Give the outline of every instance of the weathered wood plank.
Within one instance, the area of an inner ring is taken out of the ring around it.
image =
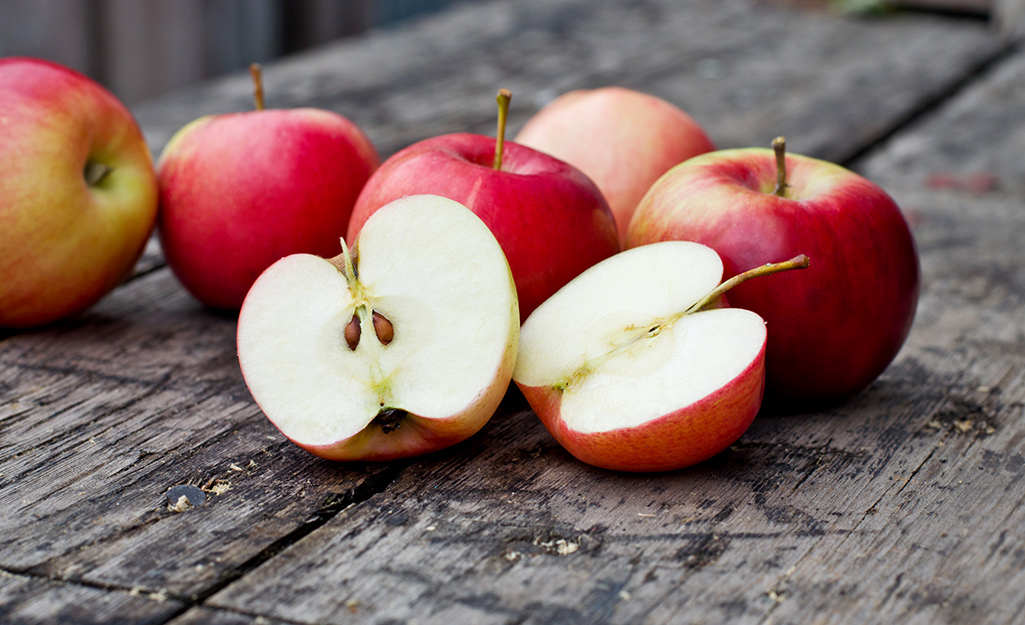
[[[154,597],[105,590],[0,572],[0,620],[9,625],[31,625],[39,623],[59,623],[63,625],[109,624],[118,623],[156,624],[165,622],[183,607],[179,602],[159,596]]]
[[[847,613],[870,619],[877,606],[892,620],[949,620],[978,612],[979,622],[1007,622],[1021,615],[1019,540],[1022,450],[1022,257],[1012,234],[1023,226],[1018,193],[1009,175],[1006,196],[981,198],[965,219],[961,192],[916,187],[903,197],[916,212],[927,283],[916,331],[900,359],[870,390],[834,411],[763,419],[728,453],[700,467],[664,476],[621,476],[581,466],[560,449],[514,396],[482,434],[457,448],[410,465],[348,466],[317,461],[284,441],[251,403],[234,359],[234,320],[205,312],[182,291],[151,248],[138,276],[86,315],[52,327],[0,339],[0,570],[50,576],[120,600],[133,594],[160,593],[180,607],[205,604],[182,615],[180,622],[255,622],[258,615],[298,622],[383,622],[390,618],[428,621],[673,623],[690,613],[695,621],[783,622],[844,621]],[[458,8],[437,19],[316,52],[267,68],[271,105],[311,104],[341,111],[365,126],[386,154],[424,136],[455,130],[491,131],[493,92],[500,81],[518,94],[517,124],[547,98],[569,88],[618,82],[661,94],[691,110],[723,146],[762,143],[784,131],[798,150],[836,159],[852,154],[997,53],[999,45],[982,26],[929,18],[863,22],[775,10],[738,0],[692,4],[520,0]],[[202,113],[248,107],[250,89],[244,77],[234,77],[138,109],[151,143],[157,148],[181,125]],[[182,514],[168,511],[163,493],[180,483],[230,487]],[[914,131],[866,164],[870,173],[934,134]],[[38,605],[66,612],[79,596],[45,587]],[[1009,88],[1000,76],[970,93],[998,112],[1019,102],[972,94]],[[880,178],[897,188],[926,174],[911,158],[898,176]],[[994,154],[1014,154],[999,132],[983,144]],[[963,156],[947,168],[958,175],[965,172]]]
[[[620,84],[650,91],[686,108],[723,147],[766,145],[778,134],[786,134],[794,150],[834,160],[844,160],[995,55],[1002,45],[984,24],[921,16],[900,16],[875,20],[840,19],[827,13],[781,11],[750,0],[703,0],[682,6],[670,0],[625,3],[614,0],[523,0],[462,5],[404,28],[346,41],[266,68],[268,106],[317,106],[341,112],[362,126],[385,156],[421,138],[452,131],[494,133],[494,93],[501,85],[515,93],[509,127],[514,130],[554,95],[575,88]],[[250,109],[249,77],[239,75],[135,109],[156,152],[174,131],[201,114]]]
[[[186,612],[179,617],[169,621],[169,625],[288,625],[287,622],[265,617],[202,607],[196,607]]]

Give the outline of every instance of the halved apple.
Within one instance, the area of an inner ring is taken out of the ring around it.
[[[383,460],[431,452],[462,441],[478,431],[494,413],[509,384],[517,352],[519,316],[515,285],[505,256],[487,226],[467,208],[454,201],[430,194],[400,198],[372,215],[349,251],[342,240],[343,254],[330,260],[307,254],[288,255],[267,269],[252,286],[239,313],[237,340],[239,361],[247,386],[264,413],[286,437],[317,456],[339,460]]]
[[[672,241],[634,248],[602,261],[573,280],[532,313],[521,329],[519,353],[513,379],[554,438],[579,460],[602,468],[624,471],[664,471],[692,465],[715,455],[737,440],[751,423],[760,408],[764,387],[766,326],[757,313],[723,306],[722,293],[733,284],[720,284],[724,265],[714,250],[692,242]],[[761,274],[808,264],[804,258],[759,268]]]

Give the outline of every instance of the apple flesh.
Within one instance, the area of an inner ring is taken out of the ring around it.
[[[351,250],[331,260],[303,253],[286,257],[269,267],[253,285],[239,313],[237,340],[239,361],[246,384],[264,413],[286,437],[315,455],[334,460],[385,460],[427,453],[458,443],[478,431],[493,414],[509,385],[517,351],[519,318],[514,282],[501,248],[484,223],[465,207],[442,197],[424,195],[402,198],[377,211],[365,225]]]
[[[770,329],[767,351],[767,393],[783,411],[840,401],[866,387],[885,369],[899,351],[913,322],[919,289],[919,262],[912,234],[898,206],[881,188],[847,169],[816,159],[784,153],[781,142],[776,151],[756,148],[719,151],[695,157],[667,172],[646,194],[632,220],[627,241],[630,247],[674,239],[700,242],[715,249],[723,259],[727,277],[776,259],[804,252],[816,261],[808,271],[784,274],[746,283],[730,292],[730,303],[762,315]]]
[[[286,109],[263,109],[259,95],[257,110],[201,117],[179,130],[165,147],[157,163],[161,186],[158,230],[167,262],[182,284],[199,301],[212,308],[237,310],[256,277],[275,261],[287,255],[302,252],[326,257],[334,254],[346,229],[356,197],[379,162],[376,150],[358,126],[335,112],[310,108]]]
[[[514,381],[553,437],[576,458],[591,465],[618,471],[665,471],[689,466],[710,458],[736,441],[752,422],[762,404],[766,327],[758,314],[737,308],[721,307],[721,290],[733,285],[719,285],[724,266],[716,253],[706,246],[685,242],[666,242],[624,251],[588,269],[534,311],[522,327]]]
[[[85,310],[118,285],[131,272],[152,231],[157,210],[157,182],[149,149],[131,112],[107,90],[84,75],[48,61],[13,57],[0,60],[0,205],[0,327],[27,327],[48,323]]]
[[[591,90],[578,90],[565,93],[548,104],[527,121],[515,138],[516,142],[542,151],[573,165],[594,181],[605,197],[615,218],[621,239],[624,243],[632,214],[645,193],[658,178],[672,167],[694,156],[715,150],[715,145],[696,121],[679,107],[656,96],[621,87],[610,86]]]
[[[516,282],[522,318],[583,270],[619,251],[619,242],[614,219],[602,194],[588,178],[577,169],[553,157],[517,144],[504,142],[503,102],[500,95],[499,139],[468,133],[449,134],[418,142],[394,154],[372,175],[357,200],[349,225],[347,239],[351,241],[360,231],[365,221],[379,208],[402,196],[425,193],[440,195],[464,204],[488,225],[504,250]]]

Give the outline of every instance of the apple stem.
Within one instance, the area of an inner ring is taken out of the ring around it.
[[[683,314],[688,314],[699,311],[705,306],[712,302],[737,285],[750,279],[790,270],[807,268],[810,264],[810,260],[806,255],[802,254],[787,261],[762,265],[737,275],[723,282],[709,293],[687,309]]]
[[[777,169],[777,174],[776,185],[773,193],[779,197],[785,197],[785,192],[788,185],[786,179],[786,174],[785,151],[786,141],[783,136],[778,136],[772,142],[772,147],[775,153]]]
[[[504,144],[507,120],[512,95],[510,91],[504,88],[499,90],[496,99],[498,106],[498,126],[495,151],[494,156],[493,169],[497,171],[501,171],[504,149]]]
[[[365,303],[367,299],[366,294],[358,279],[358,274],[355,261],[343,237],[340,241],[343,253],[327,260],[338,269],[344,275],[357,307]]]
[[[113,167],[103,163],[94,161],[91,161],[86,164],[84,171],[84,177],[88,186],[93,187],[97,185],[113,171]]]
[[[252,63],[249,67],[250,73],[252,77],[254,88],[253,96],[256,110],[264,110],[265,108],[264,92],[262,78],[262,67],[257,63]]]

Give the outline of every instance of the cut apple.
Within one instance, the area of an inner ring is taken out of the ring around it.
[[[430,194],[398,199],[375,213],[365,224],[352,248],[332,260],[302,253],[282,258],[259,277],[246,297],[238,319],[238,355],[245,382],[264,413],[286,437],[317,456],[339,460],[385,460],[430,452],[460,442],[478,431],[494,413],[509,384],[517,352],[519,317],[515,286],[504,253],[486,225],[468,209],[454,201]]]
[[[535,310],[522,327],[514,380],[554,438],[579,460],[602,468],[625,471],[657,471],[681,468],[707,459],[729,446],[747,429],[760,408],[764,386],[765,324],[755,312],[722,306],[722,292],[732,284],[720,284],[724,265],[714,250],[698,243],[674,241],[641,246],[616,255],[585,271]],[[763,273],[801,266],[795,258],[793,267],[780,265],[760,268]]]

